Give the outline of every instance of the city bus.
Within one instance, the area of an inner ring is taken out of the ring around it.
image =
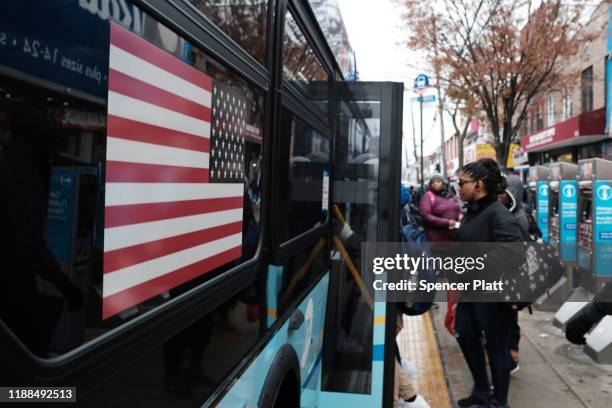
[[[399,234],[399,194],[403,83],[356,82],[355,60],[336,3],[318,0],[25,0],[5,2],[0,13],[0,191],[2,254],[0,316],[0,385],[15,387],[73,387],[78,404],[86,406],[160,406],[295,407],[334,406],[372,407],[392,405],[396,311],[393,304],[373,300],[364,288],[360,244],[367,241],[396,241]]]

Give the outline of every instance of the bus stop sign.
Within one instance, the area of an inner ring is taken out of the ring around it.
[[[415,91],[420,92],[424,91],[425,90],[429,87],[429,79],[427,75],[423,74],[419,74],[415,79],[414,83],[414,87]]]

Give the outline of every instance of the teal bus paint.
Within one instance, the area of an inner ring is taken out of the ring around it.
[[[289,330],[289,319],[284,323],[242,375],[239,376],[234,384],[219,403],[219,407],[234,407],[257,406],[266,377],[278,350],[285,344],[290,344],[298,357],[300,368],[300,377],[302,393],[302,407],[313,407],[318,406],[318,393],[320,380],[321,356],[329,282],[329,271],[321,279],[316,286],[300,304],[297,309],[304,315],[304,321],[298,329],[294,331]]]

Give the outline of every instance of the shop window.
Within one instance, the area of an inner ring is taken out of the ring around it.
[[[259,240],[260,177],[262,152],[263,94],[202,51],[134,7],[127,8],[132,18],[126,27],[108,20],[114,13],[93,12],[81,2],[52,2],[40,0],[14,3],[0,14],[0,91],[0,207],[4,216],[0,222],[0,253],[5,273],[1,274],[0,318],[34,354],[45,357],[64,353],[159,306],[254,256]]]
[[[601,142],[601,149],[602,151],[601,158],[608,160],[612,160],[612,141],[608,140]]]
[[[604,104],[608,104],[608,58],[607,54],[604,58],[604,68],[603,66],[604,78],[603,84],[604,92]]]
[[[593,110],[593,68],[592,66],[582,71],[581,76],[581,105],[582,113],[589,112]]]
[[[231,2],[224,0],[187,0],[193,5],[234,41],[242,47],[257,60],[261,63],[265,65],[266,49],[266,44],[268,0],[254,0],[247,2]]]
[[[578,150],[578,160],[596,157],[601,157],[601,149],[598,143],[593,143],[595,144],[584,145],[586,146],[581,146]]]
[[[543,108],[542,106],[538,106],[536,113],[536,130],[538,131],[543,129],[544,127],[544,117]]]
[[[561,120],[567,120],[573,116],[573,108],[572,97],[570,92],[565,92],[564,95],[563,99],[562,112],[562,116]]]
[[[547,122],[546,126],[548,127],[553,126],[556,122],[556,107],[555,103],[554,96],[551,92],[547,96]]]

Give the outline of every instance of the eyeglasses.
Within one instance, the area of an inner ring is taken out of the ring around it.
[[[463,187],[464,184],[471,183],[475,182],[475,180],[465,180],[460,179],[457,181],[457,185],[458,183],[459,187]]]

